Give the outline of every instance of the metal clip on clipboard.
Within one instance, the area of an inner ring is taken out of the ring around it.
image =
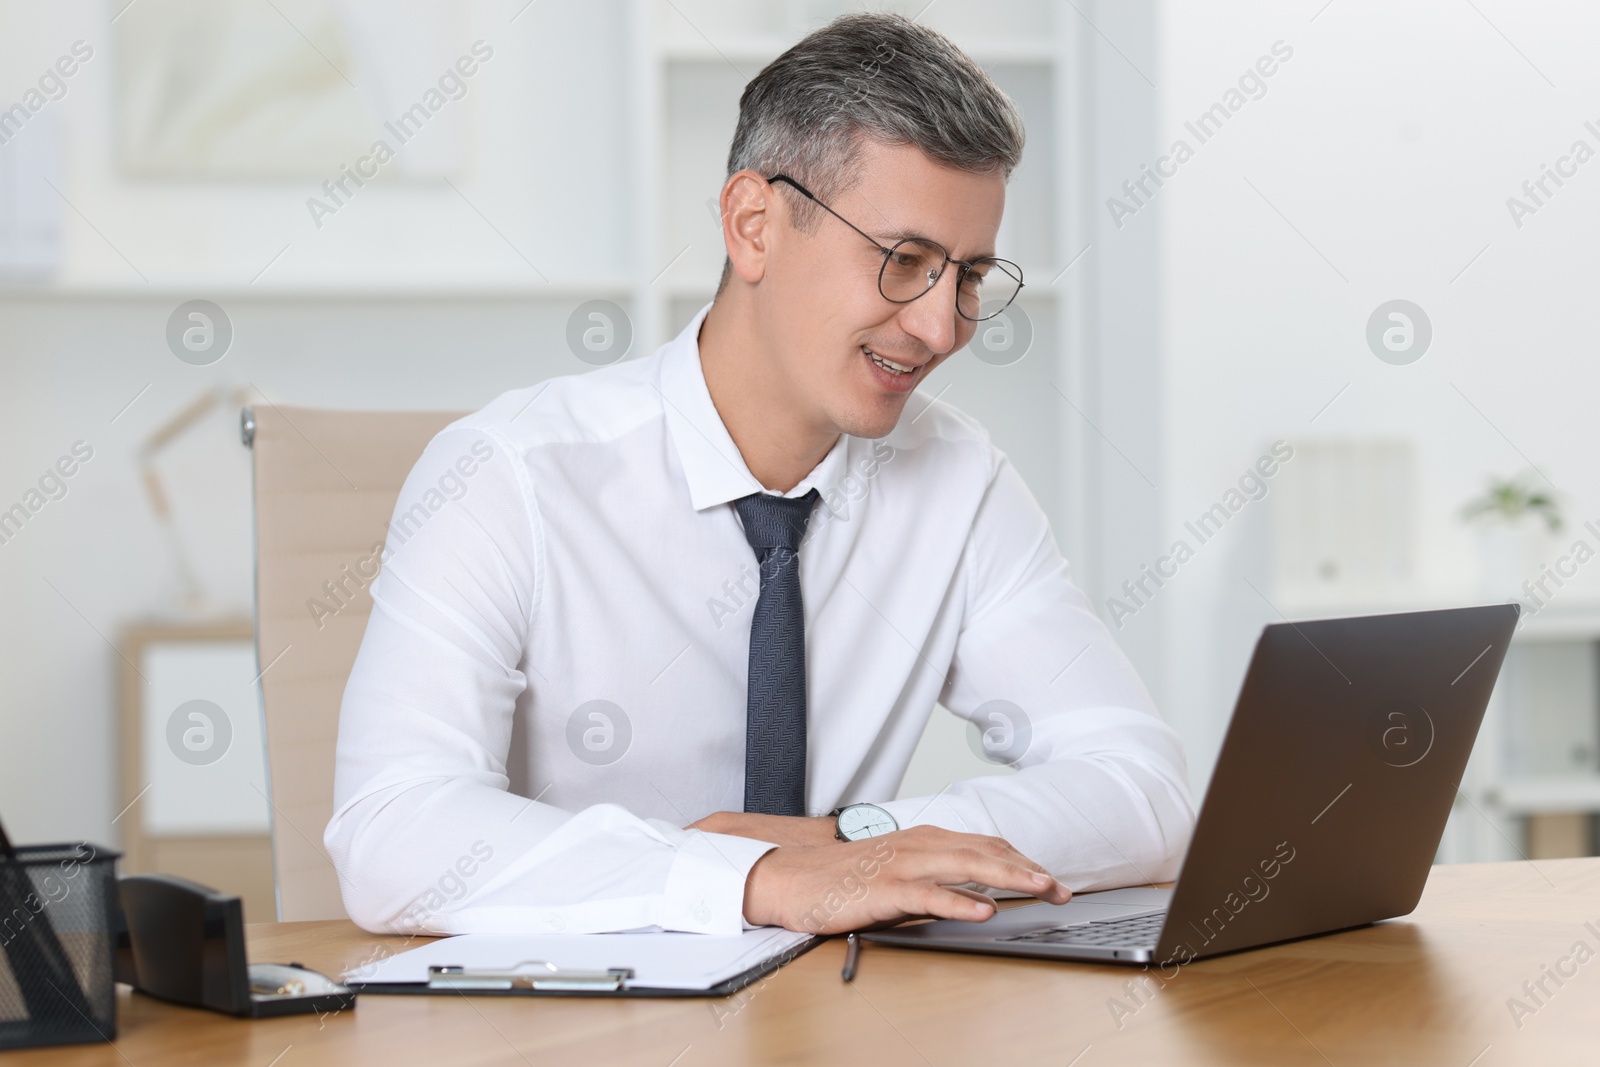
[[[634,974],[632,968],[613,968],[603,971],[563,970],[546,961],[524,960],[507,969],[469,969],[458,966],[430,965],[429,970],[428,989],[433,990],[540,990],[623,991]]]

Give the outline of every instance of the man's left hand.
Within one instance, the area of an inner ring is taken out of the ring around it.
[[[796,817],[722,811],[707,816],[691,824],[688,828],[707,832],[740,836],[773,843],[782,846],[810,846],[838,843],[836,836],[837,822],[832,816],[810,817]]]

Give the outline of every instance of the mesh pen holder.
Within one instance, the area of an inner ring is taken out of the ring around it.
[[[116,1036],[116,1004],[113,972],[115,911],[117,900],[115,869],[119,852],[84,843],[19,847],[11,856],[0,854],[0,1050],[108,1040]]]

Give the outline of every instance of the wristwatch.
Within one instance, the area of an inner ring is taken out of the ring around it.
[[[869,803],[858,803],[835,808],[829,815],[836,818],[836,838],[841,841],[856,841],[897,831],[899,827],[893,816],[883,808]]]

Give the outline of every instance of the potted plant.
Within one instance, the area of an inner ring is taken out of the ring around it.
[[[1490,476],[1484,493],[1468,502],[1462,509],[1462,518],[1480,529],[1484,593],[1494,597],[1520,596],[1523,582],[1536,577],[1552,536],[1564,526],[1559,503],[1554,493],[1541,488],[1538,483],[1544,480],[1530,471],[1510,478]]]

